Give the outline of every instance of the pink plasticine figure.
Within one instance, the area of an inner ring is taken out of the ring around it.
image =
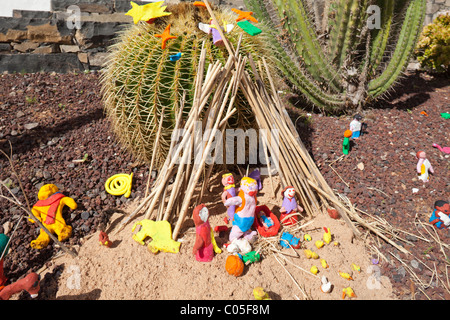
[[[257,232],[250,230],[254,222],[256,203],[256,196],[258,189],[257,181],[248,177],[243,177],[240,184],[240,190],[237,196],[230,198],[225,201],[226,206],[234,205],[237,207],[233,218],[233,225],[229,237],[230,242],[236,239],[243,237],[250,241],[252,241]]]
[[[418,152],[417,152],[416,156],[418,160],[417,167],[417,172],[419,176],[418,178],[424,182],[428,182],[429,180],[429,172],[434,173],[434,170],[431,164],[428,159],[427,160],[426,154],[424,151],[420,151]]]
[[[221,250],[217,246],[215,241],[214,234],[209,222],[209,212],[204,204],[199,204],[194,210],[193,214],[193,218],[196,228],[196,238],[193,249],[193,253],[197,261],[204,262],[211,262],[214,256],[214,252],[221,253]]]
[[[228,199],[236,196],[235,180],[233,176],[230,172],[226,174],[222,175],[222,184],[224,187],[223,192],[221,197],[223,204]],[[227,207],[227,211],[228,219],[231,220],[233,219],[235,211],[235,205],[231,205]]]
[[[434,142],[432,146],[437,148],[442,152],[447,153],[445,154],[450,154],[450,147],[442,147],[438,145],[435,143]]]
[[[286,219],[285,218],[290,214],[299,212],[303,212],[303,208],[297,204],[295,197],[296,192],[293,186],[286,186],[282,192],[283,199],[282,206],[280,209],[280,222],[285,225],[292,225],[298,222],[298,216],[296,215],[290,217]]]

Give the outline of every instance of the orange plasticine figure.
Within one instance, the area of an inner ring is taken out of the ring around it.
[[[64,206],[67,206],[74,211],[77,207],[76,203],[72,198],[67,197],[60,193],[58,187],[53,184],[46,184],[39,189],[38,196],[39,201],[33,206],[32,211],[33,215],[52,233],[57,235],[59,241],[63,241],[69,238],[72,233],[72,227],[67,225],[62,215],[62,210]],[[38,238],[30,243],[31,247],[35,249],[43,249],[50,243],[50,236],[45,231],[41,229]],[[30,222],[34,223],[34,219],[29,219]]]

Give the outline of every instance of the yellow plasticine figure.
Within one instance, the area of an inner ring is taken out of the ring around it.
[[[63,241],[69,238],[72,233],[72,227],[67,225],[62,216],[62,210],[64,206],[67,206],[74,211],[77,207],[77,204],[72,198],[64,196],[59,190],[57,186],[53,184],[46,184],[39,189],[38,196],[39,201],[33,206],[32,211],[33,215],[52,233],[57,235],[59,241]],[[45,231],[41,229],[38,238],[30,243],[31,247],[35,249],[44,249],[49,243],[51,238]],[[35,223],[34,219],[29,219],[30,222]]]
[[[171,226],[169,222],[164,220],[162,221],[156,221],[145,219],[135,223],[132,229],[132,233],[138,224],[142,226],[141,230],[132,236],[134,240],[144,246],[144,241],[147,237],[151,237],[152,241],[148,245],[149,251],[155,254],[161,251],[174,253],[178,253],[181,243],[173,240]]]

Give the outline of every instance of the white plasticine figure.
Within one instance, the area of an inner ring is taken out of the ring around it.
[[[352,132],[352,139],[359,139],[360,135],[361,135],[362,123],[360,122],[362,119],[362,117],[358,114],[356,114],[350,124],[350,128],[349,128]]]
[[[419,174],[418,178],[424,182],[428,182],[429,180],[429,172],[434,173],[434,169],[429,161],[426,157],[426,153],[424,151],[421,151],[417,152],[416,156],[418,159],[417,168],[417,173]]]

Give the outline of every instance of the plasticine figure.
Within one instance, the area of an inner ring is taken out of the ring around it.
[[[434,207],[435,208],[429,220],[429,223],[434,225],[437,229],[444,229],[444,228],[448,229],[450,225],[450,205],[447,201],[439,200],[435,202]]]
[[[256,169],[249,174],[249,178],[251,178],[257,181],[258,186],[258,190],[260,190],[262,189],[262,185],[260,175],[260,173],[258,169]]]
[[[297,204],[295,197],[296,192],[293,186],[288,186],[283,189],[281,193],[283,197],[283,201],[280,210],[280,222],[284,225],[292,225],[298,223],[298,216],[294,215],[286,219],[285,218],[290,214],[299,212],[303,212],[303,208]]]
[[[99,234],[99,241],[100,245],[103,245],[109,248],[112,246],[112,242],[109,240],[109,236],[104,231],[100,231]]]
[[[132,233],[138,224],[142,226],[141,230],[132,236],[133,239],[142,245],[145,245],[144,241],[147,237],[151,237],[152,241],[148,245],[148,250],[156,255],[160,250],[165,252],[178,253],[181,243],[176,241],[172,239],[172,233],[171,226],[169,222],[165,220],[159,221],[155,221],[147,219],[144,219],[135,223],[132,228]]]
[[[193,253],[197,261],[204,262],[211,262],[214,256],[214,252],[218,254],[222,252],[218,247],[215,241],[214,234],[209,222],[209,212],[204,204],[200,204],[194,209],[193,214],[193,218],[196,228],[196,238],[193,249]]]
[[[256,204],[256,196],[258,189],[257,183],[255,180],[248,177],[243,177],[240,184],[240,190],[238,196],[230,198],[225,201],[226,206],[234,205],[237,206],[233,219],[233,226],[230,233],[229,238],[231,242],[236,239],[243,237],[250,241],[257,233],[251,230],[254,221]]]
[[[63,206],[67,206],[74,211],[77,207],[77,205],[73,199],[65,196],[61,193],[56,185],[52,184],[46,184],[39,189],[38,196],[39,201],[33,206],[32,211],[33,215],[52,233],[57,235],[59,241],[63,241],[69,238],[72,233],[72,227],[67,225],[62,215]],[[35,249],[43,249],[50,243],[50,236],[45,231],[41,229],[38,238],[30,243],[31,247]],[[29,219],[30,222],[34,223],[34,219]]]
[[[434,173],[434,169],[429,161],[426,157],[426,153],[424,151],[421,151],[417,152],[416,156],[418,160],[417,167],[417,172],[419,176],[418,178],[424,182],[428,182],[429,180],[429,172]]]
[[[343,152],[346,156],[347,155],[349,154],[350,146],[350,139],[349,139],[352,135],[353,134],[351,130],[346,130],[344,133],[343,148]]]
[[[7,254],[9,250],[9,246],[8,244],[9,238],[8,236],[4,234],[0,234],[0,258],[2,254],[3,256],[0,261],[0,287],[6,283],[7,279],[4,275],[3,267],[4,259],[4,258]],[[4,252],[5,252],[4,255],[3,253]],[[7,247],[8,245],[8,249]]]
[[[362,120],[362,116],[358,114],[356,114],[350,124],[350,130],[352,131],[352,135],[351,138],[354,139],[359,139],[359,138],[361,134],[362,125],[360,121]]]
[[[236,196],[235,180],[231,172],[226,174],[222,175],[222,184],[224,187],[223,192],[221,197],[223,204],[228,199]],[[235,207],[234,205],[230,205],[227,209],[228,220],[233,220],[234,215],[235,211]]]
[[[11,296],[24,290],[25,290],[30,294],[31,298],[37,298],[40,288],[40,276],[36,273],[32,272],[23,278],[19,280],[14,283],[4,287],[0,287],[0,300],[9,300]]]
[[[273,220],[269,217],[267,217],[264,211],[260,210],[259,212],[256,212],[257,217],[259,220],[260,224],[261,224],[267,229],[274,225],[274,224]]]
[[[212,19],[210,19],[210,23],[209,24],[199,23],[199,29],[208,34],[212,34],[214,46],[215,45],[219,47],[223,47],[224,46],[224,42],[217,28],[214,24]],[[233,24],[226,24],[224,21],[224,28],[221,29],[223,30],[227,33],[231,32],[234,26]]]

